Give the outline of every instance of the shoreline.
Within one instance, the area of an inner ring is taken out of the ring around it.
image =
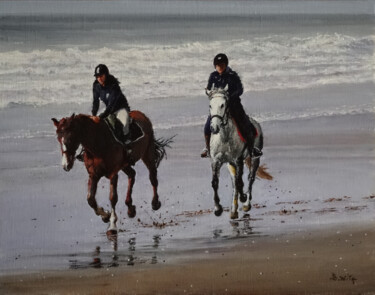
[[[256,180],[253,190],[253,209],[248,216],[240,212],[240,219],[230,222],[227,211],[219,219],[212,214],[213,200],[209,160],[198,157],[203,144],[202,126],[190,125],[156,129],[157,137],[167,137],[178,134],[165,162],[159,167],[159,192],[163,205],[158,212],[152,211],[150,205],[152,190],[146,168],[141,163],[136,166],[137,178],[134,190],[134,203],[138,208],[136,218],[128,219],[124,198],[127,186],[126,176],[121,173],[119,184],[118,225],[120,230],[116,249],[105,235],[106,225],[93,213],[86,200],[87,172],[79,162],[68,175],[60,166],[60,151],[50,119],[87,108],[84,104],[39,107],[18,107],[2,110],[2,135],[6,140],[2,147],[2,186],[0,234],[0,261],[4,275],[0,275],[0,293],[11,294],[351,294],[375,294],[375,287],[371,275],[375,272],[374,230],[373,143],[373,114],[360,111],[372,102],[373,82],[359,85],[332,86],[302,91],[267,92],[253,98],[248,96],[243,100],[246,110],[253,109],[255,114],[265,114],[267,118],[290,113],[301,119],[273,120],[261,122],[266,137],[263,162],[274,177],[273,182]],[[168,109],[172,115],[171,126],[180,121],[206,112],[206,101],[197,99],[198,106],[187,99],[184,105],[186,117],[180,115],[181,102],[150,101],[144,109],[156,127],[163,123],[162,111]],[[223,207],[228,208],[231,203],[231,182],[227,171],[223,166],[219,189]],[[108,206],[108,182],[104,179],[99,186],[97,199],[100,204]],[[305,113],[314,115],[313,110],[332,110],[326,115],[303,119]],[[140,109],[142,101],[137,101],[133,106]],[[347,112],[345,106],[354,112]]]
[[[365,224],[361,223],[349,228],[348,225],[336,224],[328,228],[295,232],[245,239],[228,247],[213,248],[207,251],[194,251],[173,263],[159,264],[142,264],[126,267],[74,270],[69,270],[0,276],[0,290],[6,294],[204,294],[355,294],[375,294],[375,284],[372,273],[375,269],[375,251],[373,247],[375,240],[375,229],[372,223]]]

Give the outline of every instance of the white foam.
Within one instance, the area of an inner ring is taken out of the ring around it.
[[[120,44],[118,49],[104,48],[93,50],[78,47],[35,50],[28,52],[12,51],[0,53],[1,66],[0,75],[2,82],[0,86],[0,108],[16,104],[44,105],[51,103],[57,104],[70,102],[83,103],[91,102],[91,90],[93,79],[93,70],[98,62],[107,63],[112,73],[122,82],[121,86],[129,100],[139,100],[203,95],[209,73],[213,70],[211,63],[212,56],[218,51],[231,52],[231,65],[241,76],[245,89],[249,91],[259,91],[271,89],[304,88],[337,83],[357,83],[373,81],[374,61],[372,55],[374,47],[373,36],[355,37],[338,34],[317,34],[303,37],[297,37],[278,35],[255,37],[250,40],[238,40],[188,43],[172,45],[133,45]]]

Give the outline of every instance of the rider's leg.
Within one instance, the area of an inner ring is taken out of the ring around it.
[[[117,119],[122,123],[123,127],[123,133],[125,137],[125,143],[128,141],[130,141],[130,119],[129,114],[126,109],[120,109],[116,114]]]
[[[231,101],[230,108],[229,108],[231,116],[234,118],[241,133],[245,140],[247,144],[248,150],[250,155],[254,157],[260,157],[263,152],[256,147],[254,147],[254,141],[256,134],[256,129],[247,116],[239,99],[234,99],[236,100]]]
[[[204,129],[205,142],[206,146],[203,150],[202,149],[201,156],[202,158],[209,157],[210,142],[211,132],[210,126],[211,118],[212,117],[208,116]]]

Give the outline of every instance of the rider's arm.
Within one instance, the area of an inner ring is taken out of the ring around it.
[[[209,90],[211,90],[212,86],[214,86],[214,73],[211,73],[209,77],[208,82],[206,89]]]
[[[239,77],[236,72],[232,72],[231,74],[230,72],[231,78],[231,83],[229,91],[230,93],[230,97],[236,98],[241,96],[243,93],[243,86],[241,81]]]
[[[92,114],[94,116],[96,116],[97,113],[99,108],[99,96],[100,96],[99,92],[96,87],[96,85],[94,82],[93,87],[93,97]]]
[[[108,99],[108,103],[106,108],[104,112],[99,115],[102,118],[106,117],[114,112],[116,109],[119,98],[121,94],[121,91],[119,86],[117,85],[113,85],[109,93]]]

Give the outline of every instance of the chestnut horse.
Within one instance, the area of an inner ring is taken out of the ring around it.
[[[59,121],[52,117],[56,129],[57,138],[61,146],[62,158],[62,163],[64,170],[69,171],[73,166],[77,149],[81,144],[84,150],[83,157],[86,168],[89,175],[87,202],[92,207],[97,215],[101,216],[103,221],[110,224],[107,233],[112,234],[118,233],[116,224],[117,218],[115,209],[118,199],[117,189],[118,177],[118,173],[121,169],[128,177],[128,186],[126,199],[125,203],[128,207],[128,216],[132,218],[136,216],[136,208],[133,204],[132,199],[132,191],[135,180],[136,171],[131,167],[141,158],[149,171],[149,176],[153,189],[152,210],[158,210],[161,206],[157,190],[158,185],[157,174],[157,169],[165,154],[165,147],[170,145],[171,139],[165,140],[155,140],[152,124],[149,119],[140,111],[131,111],[130,116],[138,125],[142,130],[143,135],[125,147],[115,139],[105,121],[100,118],[81,114],[63,118]],[[95,198],[98,181],[104,176],[110,180],[110,193],[111,213],[98,206]]]

